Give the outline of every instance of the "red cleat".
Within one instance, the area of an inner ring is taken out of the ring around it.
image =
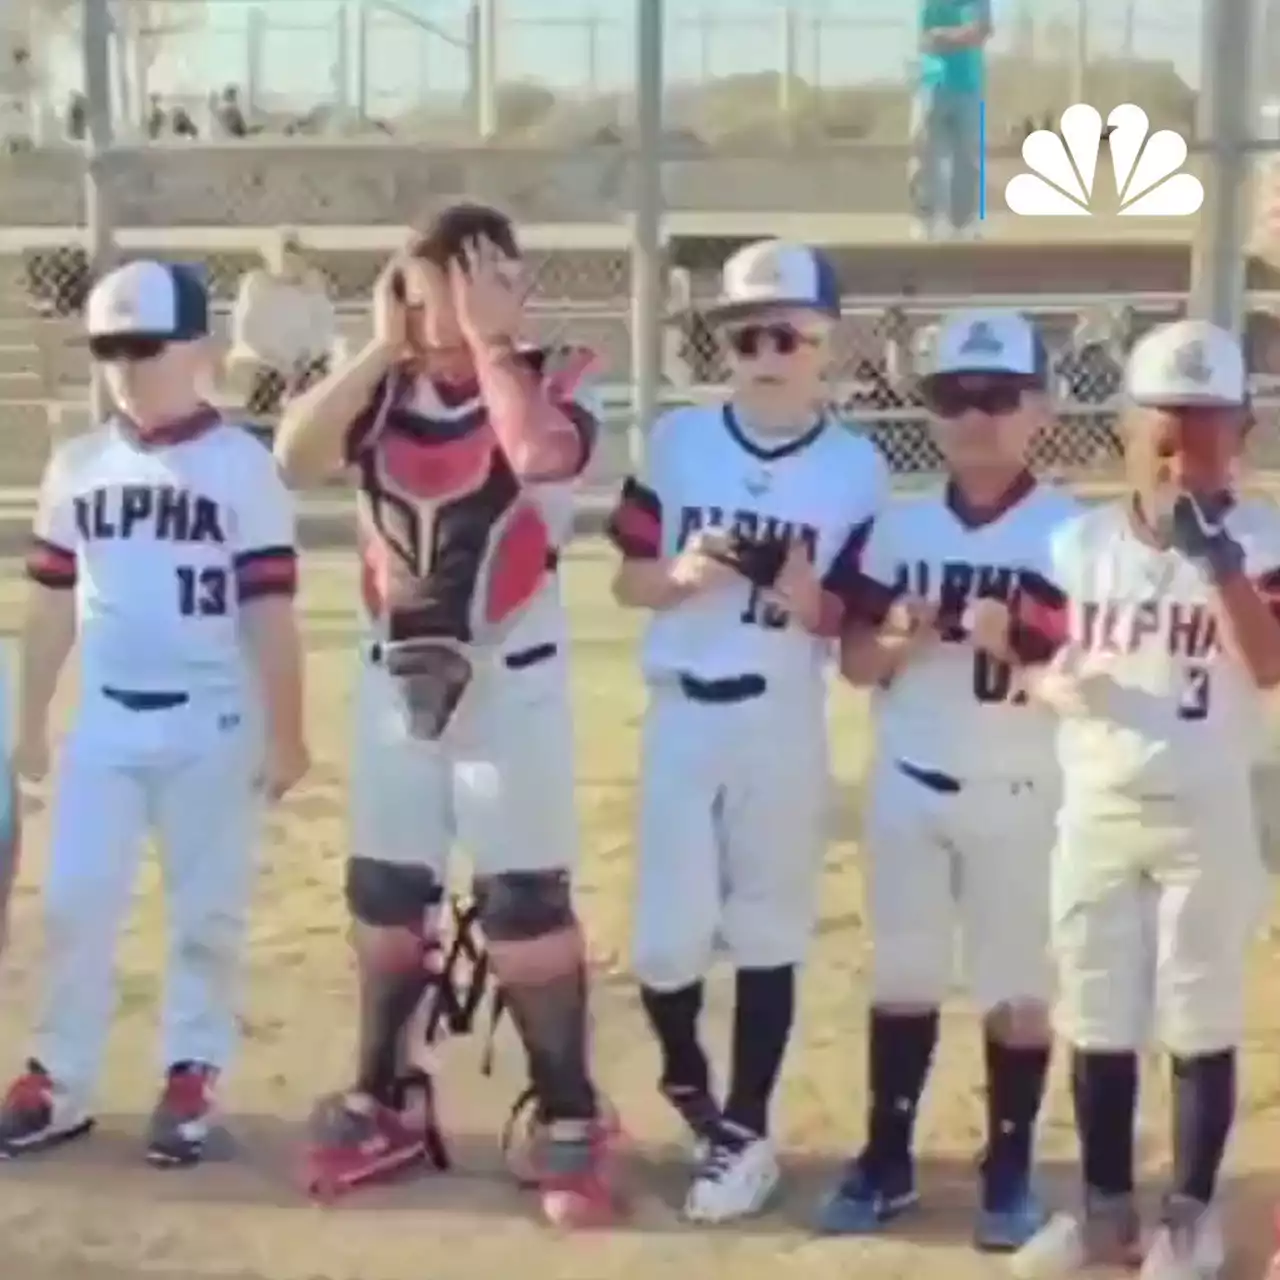
[[[618,1153],[621,1143],[621,1131],[613,1116],[587,1122],[557,1122],[544,1127],[538,1157],[538,1188],[543,1215],[551,1225],[566,1229],[589,1229],[613,1226],[625,1213],[625,1201],[620,1189]]]
[[[303,1179],[308,1195],[328,1203],[365,1184],[383,1181],[427,1160],[440,1171],[449,1167],[449,1159],[431,1108],[417,1105],[402,1114],[384,1105],[345,1094],[334,1094],[321,1099],[313,1111],[309,1123],[310,1141],[304,1159]]]

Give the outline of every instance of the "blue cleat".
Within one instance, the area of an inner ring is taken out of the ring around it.
[[[909,1162],[890,1167],[873,1168],[864,1155],[847,1164],[839,1183],[820,1208],[816,1228],[819,1233],[830,1235],[861,1235],[877,1233],[895,1219],[914,1208],[919,1202],[913,1165]]]
[[[1035,1192],[1029,1174],[1022,1170],[1000,1172],[993,1170],[983,1176],[983,1203],[978,1215],[975,1232],[975,1246],[982,1251],[997,1253],[1011,1253],[1019,1250],[1041,1231],[1050,1217]]]

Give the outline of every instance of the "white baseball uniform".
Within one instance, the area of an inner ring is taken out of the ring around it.
[[[112,956],[149,828],[162,847],[170,946],[163,1015],[163,1063],[198,1062],[220,1069],[236,1043],[236,981],[261,808],[254,781],[261,758],[256,678],[242,646],[239,617],[245,603],[267,594],[295,592],[297,575],[293,505],[269,452],[247,432],[208,412],[162,442],[143,443],[119,420],[61,446],[50,461],[41,492],[28,573],[42,587],[76,592],[78,698],[68,734],[58,753],[45,896],[49,951],[48,988],[36,1055],[55,1078],[81,1100],[93,1086],[114,1003]]]
[[[1140,1048],[1155,1029],[1171,1052],[1190,1057],[1236,1046],[1242,1030],[1245,956],[1266,895],[1250,782],[1264,698],[1224,642],[1209,586],[1186,559],[1142,540],[1126,501],[1093,510],[1058,532],[1051,575],[1069,599],[1068,641],[1074,648],[1089,714],[1061,721],[1058,750],[1065,783],[1053,884],[1054,939],[1060,966],[1062,1032],[1077,1046],[1098,1051]],[[1245,569],[1274,598],[1280,589],[1280,512],[1268,503],[1243,500],[1227,513],[1226,528],[1245,551]]]
[[[678,989],[702,977],[720,940],[740,968],[771,968],[801,961],[811,934],[816,880],[825,846],[829,780],[825,700],[832,643],[799,628],[743,579],[651,616],[643,643],[642,670],[650,693],[642,748],[638,879],[636,887],[635,964],[640,981],[655,990]],[[862,538],[887,489],[887,469],[874,445],[831,420],[802,437],[772,447],[743,433],[729,407],[675,409],[654,424],[643,476],[629,479],[612,522],[612,538],[626,557],[673,558],[696,531],[734,528],[760,541],[802,541],[829,589],[839,594],[854,575]]]
[[[872,693],[875,752],[864,831],[874,943],[873,984],[876,1001],[938,1005],[953,982],[958,921],[970,990],[984,1012],[1013,999],[1047,999],[1051,988],[1048,909],[1049,869],[1058,796],[1053,718],[1021,693],[1013,668],[971,647],[961,622],[973,600],[989,596],[1010,602],[1020,595],[1045,592],[1052,533],[1079,508],[1063,491],[1036,485],[1028,475],[1001,512],[970,515],[950,485],[936,494],[894,502],[877,518],[863,553],[863,571],[869,582],[867,622],[879,623],[890,600],[905,593],[939,605],[942,639],[916,654],[889,685]]]
[[[348,451],[361,476],[361,550],[365,566],[363,610],[369,634],[361,653],[351,774],[352,854],[375,861],[429,868],[445,881],[451,848],[462,845],[479,875],[573,867],[577,857],[578,841],[566,615],[554,562],[573,534],[576,476],[560,482],[523,485],[543,518],[552,548],[552,570],[503,636],[471,653],[478,669],[452,721],[439,741],[418,740],[407,730],[402,693],[380,660],[388,610],[377,588],[375,567],[388,539],[414,544],[430,536],[434,515],[431,501],[414,494],[414,442],[467,441],[483,428],[486,411],[477,392],[446,402],[429,381],[404,388],[405,400],[383,416],[375,405],[353,429]],[[583,435],[583,468],[593,452],[598,415],[591,390],[580,386],[570,407]]]

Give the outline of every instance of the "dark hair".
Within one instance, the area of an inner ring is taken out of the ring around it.
[[[462,260],[468,243],[478,239],[487,239],[503,254],[511,258],[519,258],[520,252],[513,223],[509,217],[495,208],[477,203],[463,202],[447,206],[424,223],[411,239],[407,248],[408,257],[428,262],[444,270],[452,262]]]

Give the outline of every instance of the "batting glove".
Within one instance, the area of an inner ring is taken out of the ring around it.
[[[1228,503],[1220,498],[1204,498],[1183,492],[1175,501],[1172,514],[1172,545],[1210,580],[1216,583],[1237,573],[1243,568],[1244,550],[1231,536],[1224,525]]]

